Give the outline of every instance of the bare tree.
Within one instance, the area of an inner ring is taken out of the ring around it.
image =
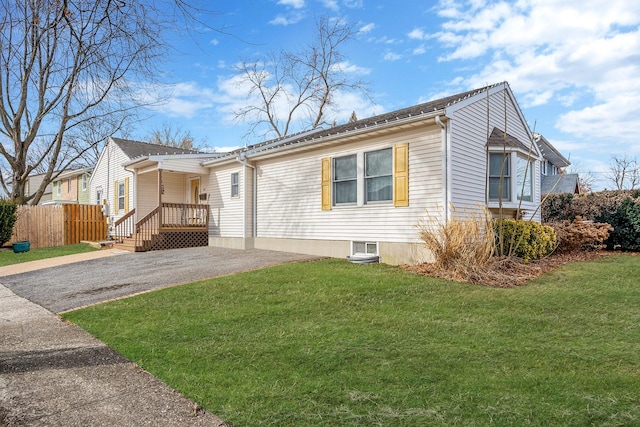
[[[140,83],[154,81],[155,70],[168,49],[163,43],[165,31],[195,16],[185,0],[170,0],[131,2],[116,0],[0,0],[0,152],[3,170],[0,179],[1,188],[17,203],[37,203],[49,183],[62,170],[72,165],[100,142],[120,129],[135,116],[136,109],[141,106]],[[24,194],[28,175],[37,170],[45,174],[41,187],[33,194]]]
[[[204,140],[199,142],[193,137],[190,131],[184,131],[180,126],[174,127],[172,123],[168,122],[164,122],[161,127],[155,129],[144,139],[148,142],[155,144],[178,148],[182,148],[188,150],[194,150],[198,151],[202,149],[204,144]]]
[[[625,154],[624,157],[611,156],[612,158],[609,169],[609,179],[615,186],[616,190],[635,189],[640,186],[640,172],[638,163],[635,157],[631,157]]]
[[[256,102],[235,112],[235,119],[253,124],[248,133],[281,137],[289,134],[296,130],[310,130],[332,122],[327,116],[327,110],[334,104],[336,95],[341,92],[360,92],[368,96],[368,89],[363,81],[350,78],[343,66],[345,58],[340,50],[347,42],[355,37],[357,33],[352,26],[342,20],[322,17],[316,21],[315,39],[301,52],[282,51],[269,54],[255,61],[241,62],[236,68],[240,75],[239,84],[249,86],[249,96],[256,98]]]

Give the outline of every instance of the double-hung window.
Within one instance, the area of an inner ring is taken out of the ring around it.
[[[334,158],[333,169],[333,183],[334,205],[355,204],[357,200],[357,154]]]
[[[119,182],[118,185],[118,210],[122,212],[125,208],[125,183],[123,182]]]
[[[510,153],[489,153],[489,200],[494,201],[511,201],[511,188],[510,159]]]
[[[408,170],[408,162],[409,156],[408,143],[399,143],[392,147],[369,151],[362,151],[347,155],[336,157],[327,157],[322,159],[321,188],[321,204],[322,210],[330,210],[334,207],[346,206],[391,205],[395,207],[404,207],[409,206]]]
[[[239,197],[239,174],[240,173],[236,172],[231,174],[231,197],[234,198]]]
[[[393,181],[392,148],[365,153],[365,187],[366,203],[372,202],[391,201],[393,197]]]

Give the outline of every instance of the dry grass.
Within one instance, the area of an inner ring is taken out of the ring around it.
[[[472,281],[485,270],[491,264],[495,250],[492,221],[491,216],[487,209],[481,208],[474,211],[459,211],[454,208],[452,217],[448,222],[442,223],[429,216],[427,221],[422,221],[418,224],[419,235],[434,258],[432,265],[433,270],[447,272],[448,279],[459,281]]]

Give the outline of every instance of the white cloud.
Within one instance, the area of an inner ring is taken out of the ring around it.
[[[361,27],[358,31],[358,33],[362,34],[366,34],[372,31],[375,27],[375,23],[370,23]]]
[[[396,61],[402,59],[402,55],[399,54],[394,52],[387,52],[383,57],[384,60],[389,61]]]
[[[440,32],[432,34],[446,50],[440,61],[472,61],[476,64],[483,64],[471,75],[465,77],[466,86],[477,87],[507,79],[525,108],[547,105],[560,110],[555,127],[580,141],[593,141],[582,150],[598,150],[606,145],[602,141],[616,141],[616,146],[608,149],[638,150],[640,135],[640,63],[640,10],[636,0],[569,0],[467,1],[440,1],[439,16],[444,19]],[[411,40],[423,40],[429,36],[418,28],[408,34]]]
[[[140,99],[152,99],[146,94],[152,94],[163,99],[163,103],[150,108],[167,116],[174,117],[191,118],[205,110],[215,107],[215,92],[209,88],[203,87],[194,82],[182,82],[171,85],[156,85],[149,87],[145,87],[140,96]]]
[[[408,33],[408,37],[411,39],[420,40],[420,41],[425,40],[429,37],[428,36],[422,29],[417,28]]]
[[[294,8],[295,9],[300,9],[304,7],[305,5],[305,0],[280,0],[276,3],[279,5],[282,5]]]
[[[358,66],[347,61],[345,61],[335,65],[335,68],[345,73],[350,74],[354,74],[367,75],[371,73],[370,69]]]
[[[338,11],[339,10],[339,6],[337,0],[321,0],[322,4],[327,8],[334,11]]]
[[[209,43],[214,46],[215,46],[219,45],[220,41],[219,40],[214,38],[215,39],[210,40],[210,42]]]
[[[269,24],[274,25],[279,25],[286,26],[298,23],[303,19],[304,15],[303,13],[292,13],[286,16],[284,15],[279,15],[270,21],[269,20]]]

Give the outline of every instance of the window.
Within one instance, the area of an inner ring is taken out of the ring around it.
[[[517,170],[517,199],[524,201],[533,201],[533,163],[523,158],[518,156],[516,164]]]
[[[103,192],[102,188],[98,188],[97,190],[96,188],[96,204],[103,204]]]
[[[506,153],[489,153],[489,200],[495,201],[497,200],[510,201],[511,188],[510,185],[511,181],[510,174],[510,154]]]
[[[392,149],[387,149],[365,153],[365,191],[366,197],[365,202],[391,201],[393,196],[393,177],[392,154]]]
[[[334,159],[333,172],[333,185],[334,203],[335,205],[346,204],[355,204],[357,201],[357,156],[354,154],[349,156],[339,157]]]
[[[119,182],[118,185],[118,210],[124,210],[125,208],[125,186],[124,182]]]
[[[367,204],[391,204],[395,207],[409,207],[409,143],[398,143],[392,147],[379,150],[364,152],[338,157],[326,157],[321,159],[321,207],[322,211],[331,210],[333,206],[363,206]]]
[[[59,196],[61,195],[61,181],[56,181],[54,184],[54,185],[56,189],[56,195]]]
[[[81,180],[82,178],[82,182],[81,187],[82,191],[86,191],[87,189],[87,178],[88,180],[87,174],[83,174]]]
[[[70,194],[71,192],[72,187],[72,183],[71,179],[68,179],[67,182],[67,194]]]
[[[376,242],[365,242],[353,241],[352,244],[352,255],[357,256],[363,256],[378,255],[378,246]]]
[[[231,197],[239,197],[239,173],[237,172],[231,174]]]

